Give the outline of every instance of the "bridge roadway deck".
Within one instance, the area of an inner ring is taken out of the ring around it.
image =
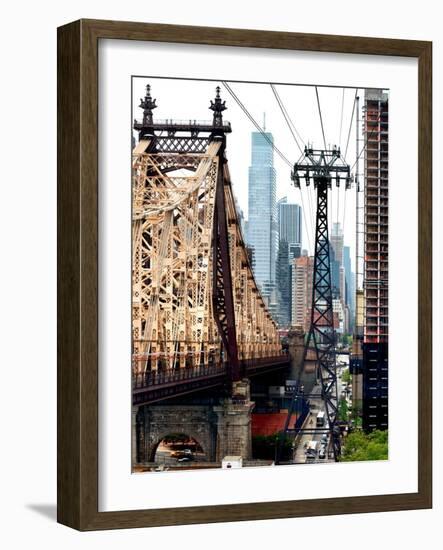
[[[158,371],[141,374],[136,376],[133,381],[133,405],[142,405],[149,404],[211,388],[221,386],[226,382],[228,369],[226,364],[220,365],[203,366],[191,369],[180,369],[172,371]],[[275,357],[241,360],[241,367],[245,377],[250,377],[288,367],[290,363],[290,358],[286,353]]]

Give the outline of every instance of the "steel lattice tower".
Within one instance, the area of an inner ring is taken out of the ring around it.
[[[328,229],[328,192],[332,187],[333,175],[338,188],[343,177],[345,181],[345,186],[348,190],[351,184],[350,169],[341,156],[340,149],[324,150],[316,150],[306,147],[301,161],[295,164],[292,176],[295,186],[300,188],[300,177],[304,178],[307,186],[312,180],[317,193],[317,199],[312,301],[310,329],[305,344],[302,367],[300,371],[300,375],[294,390],[284,432],[287,435],[292,417],[299,407],[300,401],[305,397],[300,380],[308,350],[314,351],[321,385],[321,396],[323,401],[331,439],[334,458],[337,462],[341,452],[340,435],[340,428],[338,424],[338,403],[335,350],[336,338],[333,320],[333,311],[330,260],[330,247]]]

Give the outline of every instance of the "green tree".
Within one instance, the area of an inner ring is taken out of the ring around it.
[[[343,461],[358,461],[381,460],[388,460],[388,431],[375,430],[367,434],[360,430],[355,430],[346,437],[341,459]]]
[[[353,405],[350,410],[350,416],[351,416],[354,427],[359,428],[363,427],[362,426],[361,407],[361,405],[359,406]]]
[[[347,334],[343,334],[341,338],[341,343],[345,346],[351,346],[353,341],[353,339],[352,335]]]
[[[338,416],[340,421],[347,421],[348,419],[348,407],[346,399],[340,399],[339,402],[338,412]]]
[[[348,383],[351,381],[351,377],[350,373],[349,368],[347,368],[343,370],[342,377],[342,381]]]
[[[291,438],[283,436],[283,433],[277,433],[275,434],[266,436],[262,435],[254,436],[252,438],[252,454],[254,459],[275,460],[276,458],[279,439],[281,448],[280,451],[282,460],[287,460],[290,458],[292,449],[292,442]]]

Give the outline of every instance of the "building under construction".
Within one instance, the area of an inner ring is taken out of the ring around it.
[[[362,358],[363,394],[362,413],[363,428],[367,431],[388,428],[388,155],[388,95],[382,90],[365,90],[363,118],[363,134],[365,145],[364,174],[365,185],[364,194],[364,308]]]

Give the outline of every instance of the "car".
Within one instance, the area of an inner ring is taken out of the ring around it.
[[[328,435],[327,433],[323,433],[322,437],[321,438],[321,442],[322,446],[323,444],[327,444],[328,440]]]
[[[319,459],[325,459],[326,457],[326,450],[323,446],[320,450],[318,455]]]
[[[177,462],[180,463],[184,463],[189,462],[194,460],[194,457],[191,455],[186,455],[188,456],[183,456],[177,459]]]

